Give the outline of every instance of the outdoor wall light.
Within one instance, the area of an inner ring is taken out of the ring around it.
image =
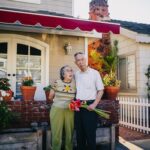
[[[71,46],[70,42],[66,42],[68,43],[65,43],[64,47],[65,55],[67,55],[71,54],[72,50],[72,46]]]

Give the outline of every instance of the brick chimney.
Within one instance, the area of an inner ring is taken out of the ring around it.
[[[106,21],[110,20],[108,8],[107,0],[92,0],[89,5],[89,19],[91,20],[102,21]]]

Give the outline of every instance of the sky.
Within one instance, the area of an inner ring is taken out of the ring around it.
[[[143,23],[150,24],[150,0],[108,0],[109,10],[111,20],[112,19],[116,19],[125,21],[129,21]],[[77,17],[81,18],[88,19],[89,6],[89,2],[92,0],[74,0],[74,6],[75,4],[74,11],[74,16]]]

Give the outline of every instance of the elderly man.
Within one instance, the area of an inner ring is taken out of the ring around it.
[[[87,144],[88,149],[91,150],[96,150],[96,132],[97,120],[97,116],[95,112],[93,111],[101,99],[101,98],[103,94],[103,90],[104,88],[101,77],[98,71],[95,70],[87,66],[86,62],[86,58],[84,54],[85,53],[79,52],[74,55],[76,65],[77,65],[79,69],[80,70],[75,73],[76,87],[77,92],[76,95],[76,99],[80,99],[82,101],[86,102],[89,106],[88,105],[88,110],[83,108],[80,109],[80,111],[75,113],[75,122],[77,137],[77,149],[80,150],[87,150],[86,146]]]

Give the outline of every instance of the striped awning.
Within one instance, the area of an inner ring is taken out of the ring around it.
[[[54,29],[74,30],[78,30],[85,31],[89,32],[94,30],[100,33],[106,33],[111,32],[115,34],[119,34],[120,32],[120,26],[121,25],[112,23],[95,21],[87,20],[83,20],[75,18],[70,17],[66,17],[51,15],[42,14],[30,12],[16,11],[12,10],[0,9],[0,24],[18,24],[24,26],[29,26]]]

